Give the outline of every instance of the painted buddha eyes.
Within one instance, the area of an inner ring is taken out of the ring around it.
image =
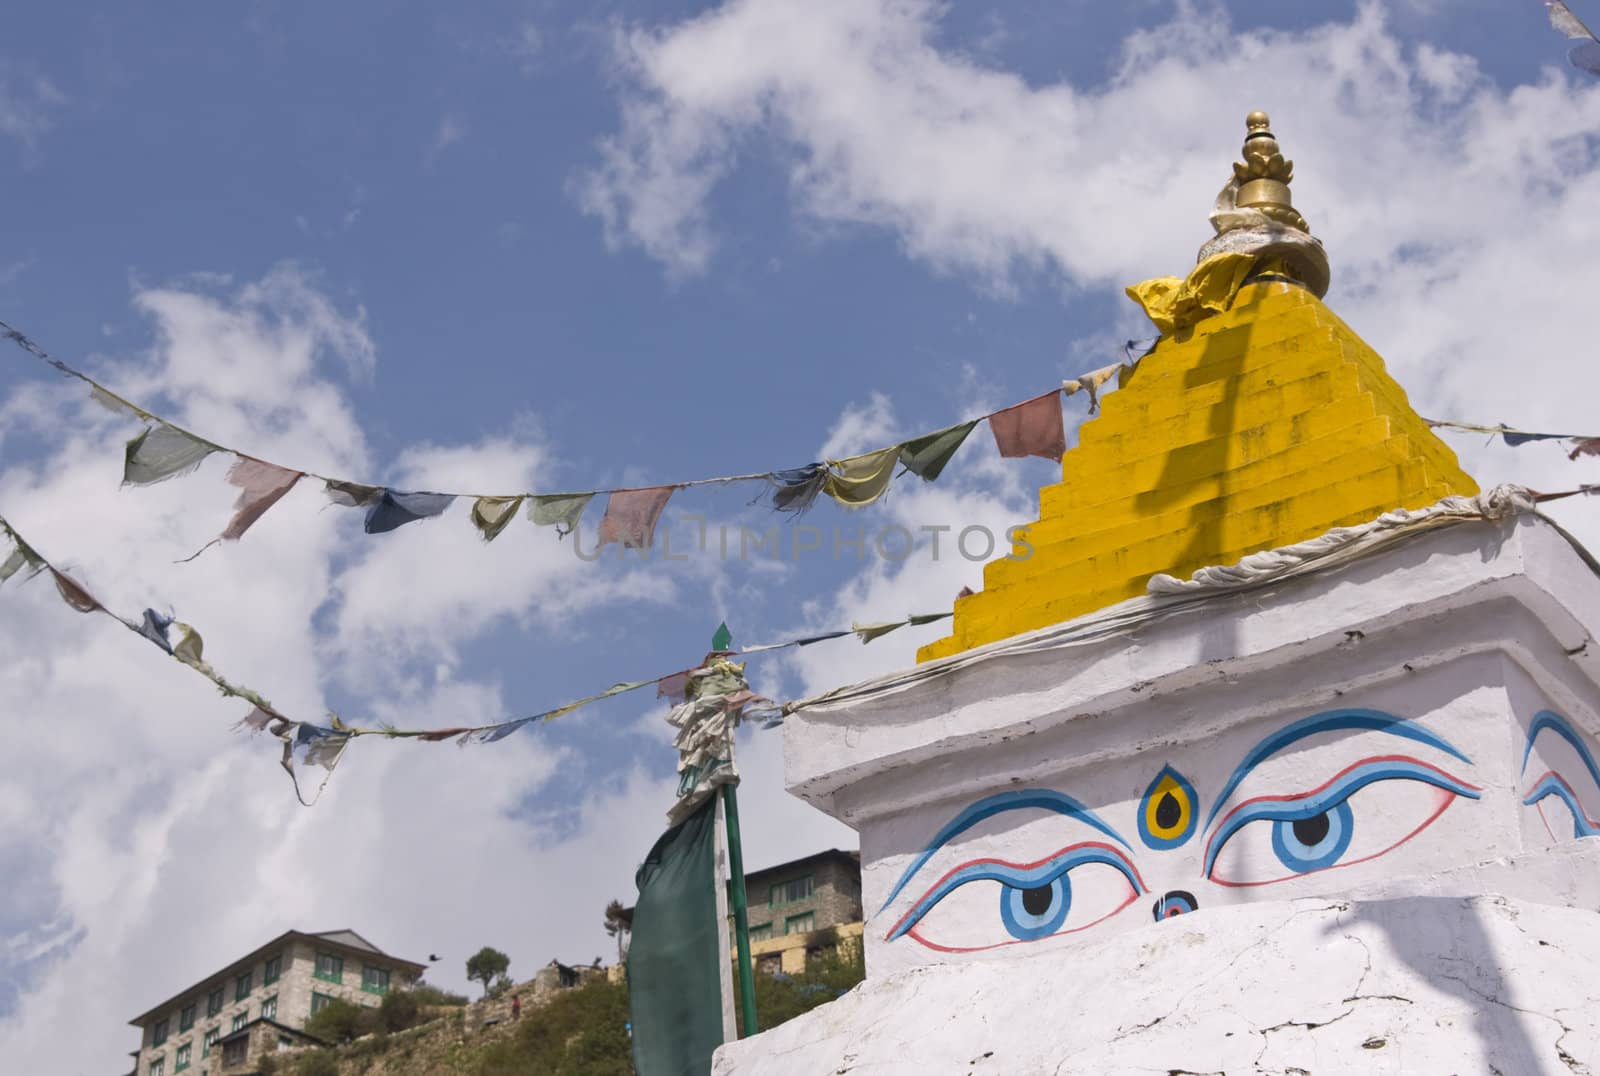
[[[1034,864],[1018,864],[996,859],[973,860],[953,868],[916,901],[889,932],[886,941],[908,935],[926,947],[949,952],[966,952],[1031,941],[1085,929],[1120,911],[1146,891],[1137,871],[1122,851],[1109,843],[1088,841],[1064,849]]]
[[[1315,790],[1294,795],[1256,797],[1245,801],[1223,816],[1206,845],[1204,876],[1223,886],[1257,886],[1283,881],[1318,871],[1364,862],[1385,854],[1425,830],[1457,797],[1479,798],[1480,790],[1428,763],[1404,756],[1381,756],[1355,763]]]

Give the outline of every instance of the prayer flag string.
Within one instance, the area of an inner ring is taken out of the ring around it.
[[[221,542],[237,540],[304,477],[320,482],[333,504],[365,510],[365,533],[378,534],[442,514],[458,499],[471,501],[471,521],[487,543],[499,535],[521,510],[537,526],[554,526],[559,537],[574,530],[592,499],[604,493],[607,499],[599,528],[601,545],[616,543],[626,548],[649,548],[668,500],[681,488],[747,482],[766,482],[771,506],[780,511],[802,514],[823,493],[844,507],[863,507],[882,497],[894,479],[909,472],[925,481],[935,481],[978,423],[988,421],[1000,454],[1005,457],[1037,456],[1060,462],[1066,448],[1061,399],[1084,391],[1090,398],[1090,414],[1097,412],[1100,394],[1111,378],[1132,367],[1154,346],[1128,341],[1124,360],[1062,382],[1057,388],[1018,404],[883,448],[843,459],[818,461],[799,467],[685,480],[649,487],[606,487],[576,492],[495,494],[402,490],[327,475],[262,460],[206,438],[131,401],[46,351],[12,325],[0,320],[0,334],[55,370],[86,385],[96,401],[116,413],[136,417],[146,428],[126,444],[123,463],[123,485],[148,485],[193,472],[210,455],[220,453],[236,457],[226,479],[240,490],[233,517],[219,535],[186,560]]]
[[[866,644],[900,627],[927,624],[950,618],[952,612],[912,615],[896,621],[863,625],[853,624],[851,628],[716,653],[700,666],[641,680],[622,681],[596,693],[526,716],[482,725],[427,729],[403,729],[391,724],[355,725],[330,712],[326,726],[297,720],[284,715],[257,691],[227,679],[203,658],[203,638],[195,628],[148,607],[138,619],[126,618],[108,609],[78,580],[45,558],[4,516],[0,516],[0,533],[12,546],[0,562],[0,584],[25,570],[27,578],[48,572],[63,602],[78,612],[103,614],[210,681],[226,697],[248,701],[252,710],[234,727],[269,732],[283,743],[282,765],[292,778],[297,798],[307,807],[315,803],[351,740],[369,735],[434,742],[453,739],[460,745],[497,742],[528,725],[552,720],[604,699],[653,686],[657,688],[657,697],[683,697],[689,685],[708,675],[717,661],[813,644],[853,635]],[[748,714],[762,718],[769,729],[781,721],[781,708],[765,699],[753,696],[737,700]],[[320,766],[326,773],[309,803],[301,792],[299,770]]]

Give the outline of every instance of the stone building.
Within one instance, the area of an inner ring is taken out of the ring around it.
[[[426,966],[387,954],[350,929],[313,934],[290,930],[165,1000],[129,1022],[141,1030],[140,1048],[135,1052],[134,1076],[242,1076],[256,1071],[261,1054],[316,1042],[302,1031],[307,1020],[335,998],[361,1005],[376,1006],[390,989],[415,982]]]
[[[803,970],[808,956],[842,944],[859,944],[862,917],[860,856],[857,852],[832,849],[745,875],[752,960],[758,971],[797,973]]]

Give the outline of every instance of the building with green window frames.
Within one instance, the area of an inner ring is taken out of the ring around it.
[[[302,1029],[316,1008],[336,998],[360,1005],[376,1006],[388,991],[415,982],[426,968],[423,963],[389,955],[351,929],[316,933],[289,930],[237,960],[219,968],[129,1022],[142,1031],[133,1076],[192,1074],[196,1076],[243,1076],[256,1071],[260,1056],[285,1044],[315,1043]]]

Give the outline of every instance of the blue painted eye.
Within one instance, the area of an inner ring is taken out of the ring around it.
[[[1290,870],[1300,873],[1326,868],[1337,863],[1349,847],[1353,836],[1353,812],[1346,799],[1317,814],[1298,819],[1275,821],[1272,833],[1272,848],[1278,859]]]
[[[1006,884],[1001,886],[1001,915],[1004,926],[1013,938],[1025,941],[1035,940],[1055,933],[1065,920],[1071,908],[1071,886],[1065,871],[1047,883],[1029,889]]]

